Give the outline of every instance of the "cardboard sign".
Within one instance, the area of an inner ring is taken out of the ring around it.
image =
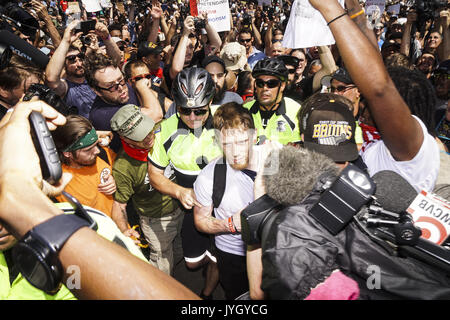
[[[438,196],[428,192],[421,191],[406,211],[412,215],[414,222],[414,224],[422,230],[422,237],[435,243],[441,245],[450,234],[450,203]]]
[[[312,7],[308,0],[295,0],[291,8],[291,12],[282,43],[283,47],[288,48],[307,48],[315,46],[321,46],[334,44],[335,42],[334,38],[325,20],[319,11]],[[338,0],[340,4],[344,7],[344,0]]]
[[[118,2],[116,3],[117,9],[120,13],[125,14],[125,11],[124,4],[120,2]]]
[[[81,12],[81,10],[78,2],[68,2],[68,8],[70,13],[77,13]]]
[[[226,31],[230,31],[231,28],[230,23],[230,13],[229,4],[228,0],[199,0],[197,3],[198,14],[200,15],[204,12],[207,12],[208,16],[208,23],[218,32]]]

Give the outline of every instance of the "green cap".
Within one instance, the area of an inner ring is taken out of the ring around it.
[[[112,130],[116,131],[119,135],[138,142],[143,141],[146,137],[152,130],[155,124],[153,120],[149,117],[143,114],[138,106],[131,104],[129,104],[122,107],[115,113],[110,122]]]

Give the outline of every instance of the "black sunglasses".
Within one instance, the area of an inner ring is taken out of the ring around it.
[[[288,69],[288,73],[290,74],[294,74],[296,71],[295,67],[294,69]]]
[[[337,92],[344,92],[348,90],[357,87],[354,85],[350,85],[346,86],[343,86],[331,87],[330,90],[332,93]]]
[[[260,79],[256,79],[255,82],[255,83],[258,88],[263,88],[266,84],[268,88],[274,88],[280,85],[281,81],[279,80],[273,79],[266,81],[264,81]]]
[[[240,44],[241,43],[245,43],[244,42],[246,43],[251,41],[251,37],[250,39],[239,39]]]
[[[210,109],[195,109],[189,108],[179,107],[179,112],[183,115],[189,116],[192,112],[197,116],[205,115],[208,111]]]
[[[85,56],[84,55],[83,53],[80,53],[76,55],[70,55],[66,57],[66,61],[67,60],[71,63],[72,63],[76,60],[77,56],[80,60],[83,60]]]

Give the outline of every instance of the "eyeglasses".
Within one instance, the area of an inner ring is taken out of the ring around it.
[[[150,80],[152,77],[153,76],[149,73],[146,74],[138,75],[131,78],[129,79],[132,81],[136,81],[136,82],[145,78]]]
[[[125,47],[124,45],[118,45],[118,47],[120,51],[124,51]]]
[[[349,86],[345,86],[331,87],[330,89],[331,93],[340,92],[344,92],[348,90],[357,87],[354,85],[347,85]]]
[[[247,39],[239,39],[239,42],[242,43],[246,43],[251,41],[251,38]]]
[[[111,92],[117,91],[119,88],[119,86],[124,86],[126,82],[124,78],[120,79],[122,80],[116,81],[115,80],[114,84],[106,88],[105,88],[98,86],[97,87],[97,88]]]
[[[66,61],[67,59],[69,63],[74,63],[76,60],[76,58],[80,58],[78,59],[83,60],[85,56],[84,55],[83,53],[81,53],[74,55],[70,55],[66,57]]]
[[[273,79],[266,81],[264,81],[260,79],[256,79],[255,82],[255,83],[258,88],[263,88],[266,84],[268,88],[274,88],[280,85],[281,81],[279,80]]]
[[[288,68],[288,73],[290,74],[294,74],[296,71],[295,67],[294,69],[292,69]]]
[[[205,115],[208,111],[210,109],[195,109],[189,108],[179,107],[179,111],[182,115],[186,115],[187,116],[191,114],[193,112],[195,116],[200,116]]]

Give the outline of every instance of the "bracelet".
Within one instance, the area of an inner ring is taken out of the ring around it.
[[[365,13],[364,9],[361,9],[360,11],[350,16],[350,19],[353,19],[362,14]]]
[[[346,15],[347,15],[347,12],[344,12],[344,13],[338,16],[327,23],[327,27],[328,26],[333,22],[337,20]]]
[[[235,234],[236,232],[236,231],[232,217],[229,217],[228,220],[228,226],[231,233]]]

